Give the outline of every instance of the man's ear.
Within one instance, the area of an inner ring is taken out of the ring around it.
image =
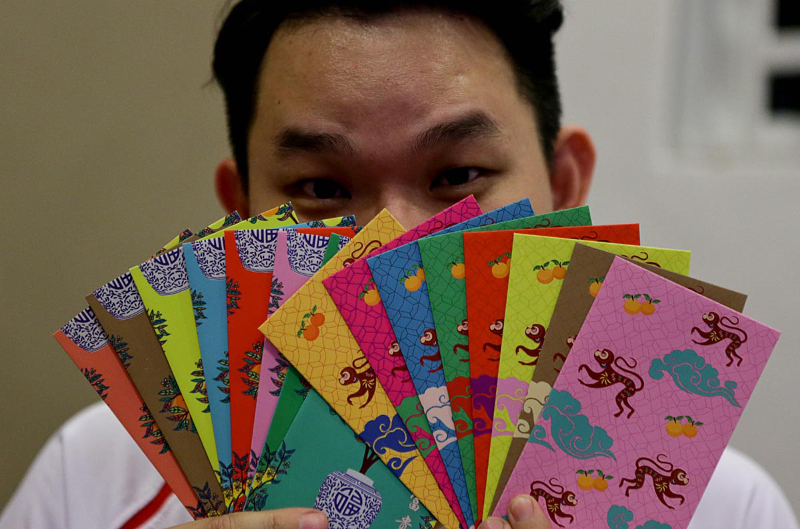
[[[248,199],[243,187],[241,177],[234,159],[228,158],[219,163],[216,169],[215,176],[215,189],[218,200],[223,208],[226,212],[238,211],[242,218],[247,218],[250,216]]]
[[[596,160],[596,152],[592,141],[588,133],[580,127],[565,126],[560,131],[555,143],[554,160],[550,179],[553,199],[553,206],[555,210],[567,209],[584,205],[588,196]]]

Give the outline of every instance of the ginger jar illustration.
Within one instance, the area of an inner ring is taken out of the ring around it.
[[[379,491],[372,487],[374,481],[354,470],[348,469],[346,473],[338,471],[329,474],[323,483],[317,496],[314,508],[325,512],[329,520],[329,528],[334,529],[365,529],[370,527],[380,511],[382,504],[382,499]]]

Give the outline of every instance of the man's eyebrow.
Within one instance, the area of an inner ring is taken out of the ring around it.
[[[275,143],[279,153],[285,156],[290,154],[306,152],[309,153],[328,153],[353,156],[356,150],[353,144],[348,138],[343,135],[334,133],[317,133],[309,132],[293,127],[287,127],[275,138]]]
[[[438,124],[418,135],[412,143],[413,151],[418,152],[435,147],[444,143],[493,137],[498,135],[501,129],[497,122],[484,112],[480,111],[475,111],[450,121]]]

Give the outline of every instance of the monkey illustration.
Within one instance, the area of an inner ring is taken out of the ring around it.
[[[499,319],[489,326],[489,330],[495,335],[499,337],[502,344],[503,331],[504,327],[504,319]],[[495,344],[491,342],[486,342],[488,343],[483,344],[483,350],[485,354],[487,347],[497,352],[498,354],[497,358],[489,357],[488,360],[493,361],[499,361],[499,356],[501,349],[501,344]]]
[[[652,261],[648,261],[650,258],[648,252],[642,251],[637,255],[629,255],[631,256],[622,255],[622,257],[627,257],[632,260],[635,260],[645,262],[645,263],[656,267],[661,268],[661,266],[659,263]]]
[[[533,359],[529,362],[518,361],[521,365],[530,366],[535,366],[538,362],[539,355],[546,335],[546,328],[540,324],[535,324],[525,329],[525,336],[536,344],[534,348],[528,348],[523,345],[518,345],[514,353],[519,354],[520,350]]]
[[[350,256],[344,260],[343,265],[348,266],[360,258],[370,253],[382,245],[381,241],[377,240],[369,240],[366,244],[360,241],[354,241]]]
[[[618,393],[615,400],[620,410],[613,415],[618,418],[624,411],[623,404],[630,410],[627,416],[629,419],[635,411],[628,399],[644,388],[644,381],[640,376],[631,370],[637,366],[636,359],[631,360],[632,364],[629,364],[627,360],[621,357],[615,359],[614,353],[607,349],[596,350],[593,357],[603,370],[599,372],[593,372],[586,363],[579,366],[578,371],[585,369],[587,373],[594,382],[587,383],[579,379],[580,383],[587,387],[594,388],[605,388],[618,383],[624,384],[624,388]],[[640,386],[638,387],[633,379],[620,373],[620,371],[630,375],[639,380]]]
[[[461,323],[457,325],[457,331],[460,335],[464,336],[468,336],[468,323],[467,319],[463,319]],[[457,344],[453,346],[453,353],[458,356],[458,349],[463,350],[468,356],[468,346],[463,344]],[[470,358],[460,358],[459,360],[462,362],[468,362]]]
[[[372,399],[376,390],[376,375],[365,356],[353,359],[352,367],[346,367],[341,370],[340,374],[339,383],[344,386],[358,383],[360,388],[354,393],[348,395],[347,399],[348,405],[353,405],[352,400],[367,394],[367,399],[359,408],[364,408]]]
[[[666,454],[659,454],[655,461],[644,456],[636,460],[635,479],[625,478],[621,479],[619,484],[620,488],[627,482],[633,484],[626,488],[625,494],[628,498],[630,490],[642,489],[648,474],[652,477],[654,489],[659,501],[670,509],[675,509],[666,502],[665,497],[679,499],[681,506],[686,499],[681,495],[671,491],[670,485],[683,486],[688,484],[689,480],[684,470],[678,468],[662,457],[666,458]]]
[[[566,344],[568,348],[568,353],[572,348],[577,335],[571,335],[566,340]],[[564,363],[566,360],[566,355],[562,353],[555,353],[553,356],[553,362],[560,359],[562,363],[562,368]],[[555,372],[560,374],[560,368],[554,368]]]
[[[453,226],[458,223],[452,221],[446,224],[441,220],[437,219],[430,223],[430,227],[431,233],[445,229]]]
[[[438,341],[436,332],[434,328],[431,328],[426,330],[420,340],[420,342],[424,345],[437,348],[437,350],[434,354],[422,356],[420,359],[420,363],[423,367],[426,359],[431,362],[439,362],[439,366],[434,369],[429,369],[429,372],[432,373],[443,369],[441,354],[438,348]]]
[[[590,240],[600,242],[611,242],[611,241],[603,239],[599,239],[599,235],[596,231],[592,231],[590,234],[586,235],[582,235],[579,240]]]
[[[568,519],[571,524],[575,518],[571,515],[563,512],[562,507],[576,506],[578,503],[574,492],[566,490],[559,484],[557,479],[551,477],[549,484],[541,481],[535,481],[530,484],[530,495],[537,500],[542,496],[545,500],[547,512],[552,522],[561,527],[565,527],[559,522],[558,518],[563,518]]]
[[[409,369],[403,360],[403,364],[392,368],[391,373],[393,377],[398,377],[397,372],[404,372],[407,376],[403,380],[404,383],[410,381]],[[392,357],[398,357],[402,358],[402,355],[399,344],[395,339],[392,343],[388,350],[388,355]]]
[[[729,360],[726,366],[731,366],[734,361],[734,357],[738,359],[737,366],[740,366],[742,362],[742,357],[738,355],[736,351],[740,346],[746,342],[748,338],[747,333],[742,329],[735,326],[739,324],[738,316],[732,319],[725,316],[721,317],[715,312],[703,313],[702,320],[709,327],[710,331],[704,331],[696,327],[691,328],[691,332],[697,332],[704,341],[698,341],[693,339],[693,342],[700,345],[712,345],[727,339],[732,340],[726,348],[725,353]]]

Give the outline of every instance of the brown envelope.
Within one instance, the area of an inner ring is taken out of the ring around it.
[[[127,343],[129,359],[128,373],[161,430],[184,473],[200,499],[197,509],[208,514],[225,512],[222,490],[184,403],[170,367],[165,357],[148,315],[139,296],[130,273],[126,273],[88,295],[86,299],[108,335]]]
[[[577,335],[592,305],[598,286],[590,286],[601,281],[617,255],[581,244],[576,244],[570,262],[569,268],[563,283],[523,407],[517,422],[517,427],[498,484],[490,512],[493,512],[517,462],[527,442],[528,437],[551,390],[571,346],[570,340]],[[694,291],[741,313],[748,296],[705,282],[662,269],[655,264],[647,264],[634,258],[628,260],[676,283]]]

